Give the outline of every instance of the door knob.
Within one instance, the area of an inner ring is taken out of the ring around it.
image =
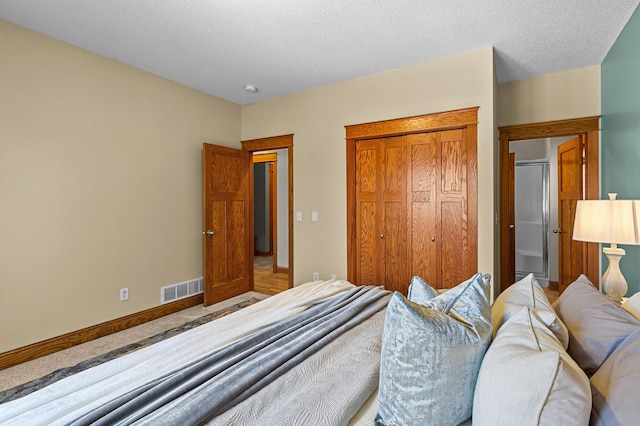
[[[560,229],[553,229],[553,231],[552,232],[556,234],[561,234],[562,232],[562,230]]]
[[[214,232],[210,230],[206,230],[208,231],[203,231],[203,233],[202,234],[210,237],[214,235]]]
[[[384,239],[384,234],[381,234],[380,237],[382,239]]]
[[[510,224],[509,227],[511,229],[513,229],[517,227],[513,224]]]

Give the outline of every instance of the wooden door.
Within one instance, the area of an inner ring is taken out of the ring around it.
[[[441,277],[437,288],[451,288],[468,278],[477,271],[476,259],[472,255],[478,242],[469,240],[468,193],[467,183],[469,178],[467,174],[467,150],[466,130],[462,129],[438,132],[437,136],[438,142],[437,155],[438,153],[437,197],[437,210],[435,219],[437,225],[436,240],[439,248],[441,261],[438,266],[441,271]]]
[[[478,269],[477,192],[477,107],[468,109],[347,126],[347,255],[348,279],[357,285],[382,284],[406,294],[412,275],[419,275],[439,288],[451,287],[472,276]]]
[[[583,262],[582,243],[572,239],[576,205],[578,200],[583,199],[583,151],[580,137],[576,137],[558,146],[558,215],[560,223],[559,248],[559,290],[561,294],[567,286],[576,279],[583,270]]]
[[[410,276],[418,275],[438,288],[451,288],[473,275],[475,266],[471,256],[475,249],[476,242],[468,239],[467,147],[464,129],[408,135],[409,156],[409,193],[408,197],[409,209],[409,236],[411,243],[409,254],[411,268]]]
[[[508,156],[509,161],[508,166],[508,189],[506,202],[508,203],[507,226],[503,228],[506,232],[502,239],[502,244],[506,244],[507,257],[502,261],[506,263],[502,266],[502,273],[505,274],[502,278],[502,283],[501,290],[505,290],[507,287],[515,282],[515,261],[516,241],[515,237],[516,233],[515,216],[515,163],[516,157],[515,153],[509,153]],[[506,281],[507,285],[503,285]]]
[[[252,259],[248,235],[250,221],[249,202],[250,186],[250,157],[247,151],[240,150],[203,143],[203,195],[204,217],[204,305],[210,305],[251,290],[250,272]]]
[[[381,161],[379,168],[380,188],[378,192],[379,222],[382,226],[379,230],[382,250],[380,260],[382,260],[382,283],[388,290],[401,292],[407,294],[409,281],[407,265],[407,216],[406,193],[407,172],[406,153],[406,138],[403,136],[380,139]]]
[[[404,137],[394,137],[361,141],[356,147],[356,237],[358,242],[356,253],[358,262],[357,281],[359,285],[383,285],[390,290],[406,291],[408,285],[407,270],[407,256],[406,185],[406,142]]]
[[[438,245],[440,238],[440,229],[437,217],[438,207],[437,184],[438,166],[437,162],[438,152],[438,132],[408,135],[407,139],[409,162],[410,166],[408,183],[409,227],[408,233],[410,237],[409,262],[412,276],[418,275],[434,286],[441,282],[440,266],[441,260],[441,252]]]

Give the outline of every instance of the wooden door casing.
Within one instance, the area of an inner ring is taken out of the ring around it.
[[[500,138],[499,154],[500,158],[500,207],[499,222],[500,260],[499,275],[500,290],[503,291],[515,282],[515,257],[513,251],[513,245],[508,242],[511,234],[509,217],[513,217],[514,204],[508,195],[511,182],[508,171],[509,167],[509,142],[514,141],[578,135],[582,137],[585,155],[584,194],[584,199],[599,199],[599,128],[600,116],[589,117],[502,127],[499,128]],[[583,273],[593,282],[599,282],[599,260],[600,252],[596,243],[583,243]]]
[[[245,151],[204,143],[203,148],[203,169],[204,245],[204,304],[209,305],[249,291],[251,286],[251,281],[249,276],[251,255],[248,234],[250,216],[249,211],[249,154]],[[207,231],[213,231],[213,235],[207,235]]]

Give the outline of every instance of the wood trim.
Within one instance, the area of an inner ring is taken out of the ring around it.
[[[268,150],[273,149],[279,149],[293,147],[293,134],[288,134],[290,135],[285,135],[263,138],[241,141],[243,149],[251,152]]]
[[[289,268],[285,267],[276,266],[276,273],[289,274]]]
[[[241,141],[244,150],[251,152],[275,149],[287,149],[288,157],[288,199],[289,247],[289,272],[288,276],[289,282],[289,288],[293,287],[294,240],[294,230],[293,226],[294,208],[293,204],[294,186],[293,150],[293,134]],[[250,209],[251,213],[249,238],[251,239],[251,244],[253,244],[253,204]],[[250,197],[253,201],[253,185],[251,185]],[[250,170],[251,178],[251,183],[253,180],[253,170]],[[253,289],[253,274],[251,274],[251,284]]]
[[[520,125],[499,127],[500,140],[507,139],[510,141],[533,139],[579,135],[585,133],[599,130],[600,115],[582,118],[561,120]]]
[[[469,108],[449,111],[417,116],[402,118],[345,126],[346,130],[346,139],[363,139],[385,137],[396,135],[442,130],[453,128],[460,128],[468,125],[477,123],[477,112],[479,107]]]
[[[257,163],[262,163],[277,162],[277,153],[266,153],[264,154],[256,154],[252,155],[252,161],[254,164]]]
[[[8,351],[0,354],[0,370],[4,369],[54,353],[74,346],[130,328],[203,303],[203,293],[165,304],[136,313],[75,331],[56,337]]]
[[[513,141],[579,135],[583,135],[586,153],[586,180],[584,184],[584,199],[599,199],[599,136],[600,116],[587,117],[512,126],[499,127],[499,159],[500,223],[499,228],[500,260],[500,288],[503,292],[511,283],[512,279],[509,279],[509,258],[511,250],[509,240],[509,221],[503,219],[509,217],[509,181],[508,174],[503,172],[509,168],[509,142]],[[599,282],[599,261],[598,244],[592,243],[585,243],[584,273],[593,282]]]
[[[477,205],[478,201],[477,162],[477,114],[479,107],[468,108],[410,117],[345,126],[346,132],[346,164],[347,216],[347,281],[356,282],[357,262],[356,220],[357,216],[356,207],[356,143],[361,140],[386,137],[407,134],[428,132],[459,128],[466,128],[466,138],[474,138],[467,141],[469,145],[473,145],[475,150],[468,154],[475,157],[467,162],[468,180],[468,198],[467,211],[476,213],[468,216],[468,229],[467,236],[470,242],[470,247],[475,247],[475,252],[470,254],[471,264],[467,266],[473,275],[477,270]]]

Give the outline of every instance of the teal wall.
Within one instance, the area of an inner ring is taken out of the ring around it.
[[[601,198],[607,198],[606,193],[617,192],[619,199],[640,199],[640,9],[638,7],[601,65],[601,109],[602,113],[601,126]],[[623,274],[628,281],[629,289],[628,296],[640,290],[640,246],[627,246],[619,246],[626,250],[626,255],[621,261],[620,266]],[[603,269],[607,267],[607,259],[603,258]]]

